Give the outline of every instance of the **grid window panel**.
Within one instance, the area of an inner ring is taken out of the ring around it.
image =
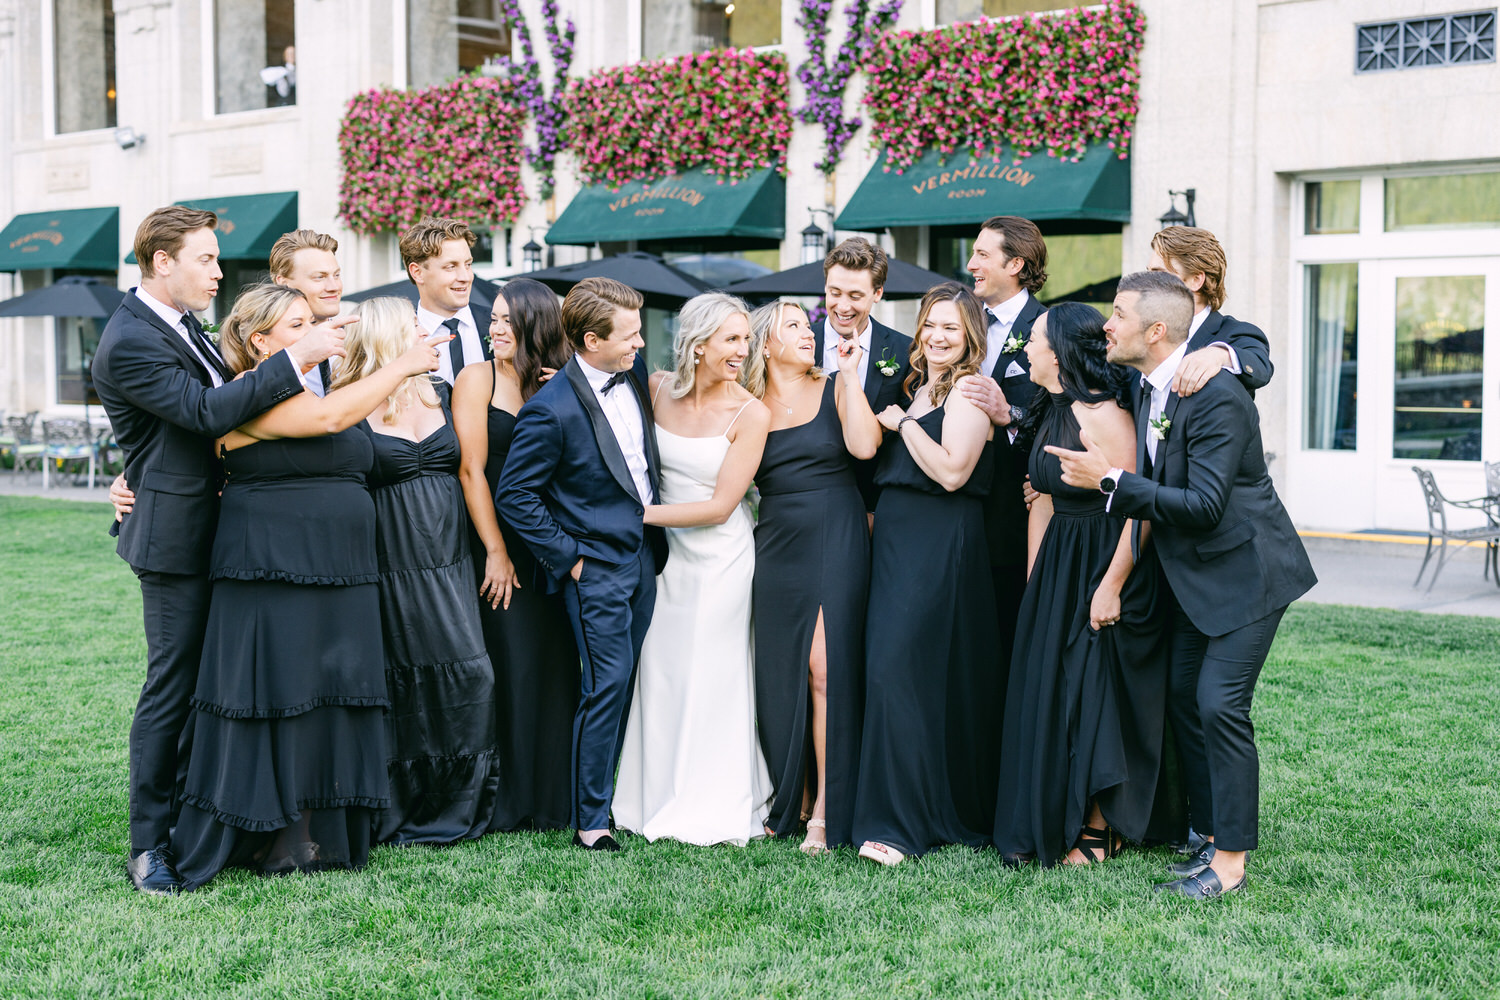
[[[1488,10],[1356,25],[1356,72],[1360,73],[1495,61],[1496,10]]]

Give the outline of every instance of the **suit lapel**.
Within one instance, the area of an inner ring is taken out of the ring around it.
[[[1150,459],[1147,436],[1149,427],[1150,397],[1137,378],[1131,390],[1135,401],[1135,411],[1137,427],[1137,470],[1144,469]]]
[[[882,380],[887,377],[881,374],[877,361],[882,360],[884,353],[887,349],[894,349],[888,328],[872,319],[871,355],[867,362],[867,368],[865,378],[865,393],[872,409],[875,407]]]
[[[1152,478],[1159,482],[1162,482],[1162,470],[1165,465],[1166,454],[1169,443],[1172,438],[1172,429],[1171,424],[1182,398],[1174,392],[1169,392],[1163,411],[1163,418],[1167,425],[1166,437],[1158,442],[1157,455],[1157,460],[1153,465]]]
[[[171,348],[186,364],[189,371],[198,374],[205,385],[212,386],[212,379],[203,361],[197,354],[183,339],[178,331],[168,326],[154,310],[139,299],[132,290],[124,304],[133,314],[153,327],[164,338]]]
[[[649,477],[655,500],[660,497],[660,459],[657,440],[654,430],[654,411],[649,392],[649,375],[645,384],[637,377],[646,370],[644,364],[638,364],[636,369],[632,371],[628,381],[635,393],[643,414],[645,443]]]
[[[493,356],[488,334],[489,322],[489,316],[487,312],[477,305],[471,303],[470,308],[472,317],[475,323],[479,341],[483,355],[486,360],[492,360]]]
[[[592,388],[574,359],[564,366],[564,371],[576,395],[590,418],[596,439],[606,466],[614,478],[627,493],[638,501],[643,501],[639,495],[614,432],[605,415]],[[634,379],[629,379],[630,384],[634,385]],[[652,436],[647,433],[648,442]]]
[[[818,360],[819,365],[822,361],[824,346],[824,332],[826,328],[826,320],[813,326],[813,330],[815,338],[815,356]]]
[[[216,368],[221,379],[227,382],[233,378],[221,356],[216,345],[208,339],[196,317],[189,313],[185,315],[184,322],[191,332],[199,349],[203,351],[205,358]]]
[[[1219,339],[1217,335],[1223,324],[1225,318],[1218,310],[1212,310],[1198,330],[1190,339],[1188,350],[1190,352],[1198,350]]]

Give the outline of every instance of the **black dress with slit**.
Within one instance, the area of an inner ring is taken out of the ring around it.
[[[1105,822],[1129,840],[1141,841],[1148,832],[1161,762],[1167,675],[1167,655],[1158,597],[1159,575],[1153,548],[1148,543],[1122,589],[1120,621],[1096,631],[1090,625],[1090,602],[1117,549],[1126,519],[1106,511],[1104,494],[1062,483],[1060,460],[1044,451],[1048,444],[1081,451],[1078,422],[1066,395],[1054,393],[1031,452],[1029,475],[1038,492],[1051,495],[1053,509],[1022,598],[1007,697],[994,840],[1003,855],[1054,864],[1068,852],[1085,821],[1090,799],[1098,800]]]
[[[521,586],[513,591],[509,608],[492,608],[487,600],[480,600],[480,616],[485,644],[494,668],[497,761],[501,784],[489,825],[489,830],[560,829],[570,826],[571,743],[573,722],[579,701],[580,665],[572,629],[561,595],[541,593],[531,582],[536,578],[534,556],[501,516],[500,530]],[[487,415],[488,449],[485,472],[491,498],[496,492],[514,431],[517,416],[490,404]],[[473,589],[477,591],[484,577],[485,550],[477,535],[470,533],[473,556]]]
[[[766,823],[779,836],[793,834],[798,828],[805,787],[815,794],[817,777],[809,680],[809,659],[818,613],[823,612],[827,678],[825,749],[827,842],[831,846],[850,843],[862,723],[865,611],[868,594],[870,543],[865,510],[835,402],[834,378],[827,379],[816,416],[805,424],[770,432],[755,480],[761,496],[755,535],[756,557],[753,586],[756,712],[760,742],[776,791]]]
[[[380,601],[385,643],[385,675],[390,701],[387,744],[392,803],[378,818],[377,837],[384,843],[447,843],[478,837],[488,831],[498,792],[494,706],[494,674],[484,643],[468,544],[468,515],[458,477],[459,447],[450,419],[420,442],[380,433],[361,423],[373,446],[375,459],[370,481],[376,514]]]
[[[947,844],[988,844],[993,821],[998,762],[999,671],[997,629],[981,499],[990,486],[994,451],[988,444],[965,485],[948,492],[921,470],[899,434],[889,434],[883,444],[875,482],[882,488],[875,515],[866,638],[866,688],[853,842],[875,841],[915,857]],[[932,439],[941,443],[944,408],[939,407],[916,420]]]
[[[225,454],[226,481],[211,558],[212,597],[193,709],[192,738],[182,811],[171,844],[185,887],[198,888],[230,865],[270,872],[363,867],[369,855],[373,813],[389,805],[383,714],[388,702],[384,677],[375,555],[375,511],[365,484],[373,456],[367,435],[353,429],[323,437],[258,442]]]

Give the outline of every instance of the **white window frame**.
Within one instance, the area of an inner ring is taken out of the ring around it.
[[[202,58],[201,76],[202,86],[202,112],[205,120],[232,119],[242,116],[263,116],[270,115],[278,117],[295,116],[299,106],[295,104],[283,107],[257,108],[222,113],[217,111],[217,78],[216,21],[215,0],[200,0],[200,22],[203,26],[200,39]],[[404,31],[398,36],[404,40]]]
[[[55,14],[55,0],[43,0],[40,23],[41,73],[46,85],[42,87],[43,138],[47,140],[57,139],[90,141],[105,137],[113,137],[116,127],[107,126],[96,129],[62,132],[58,131],[56,119],[57,91],[55,37],[56,33]],[[116,65],[118,71],[118,49],[116,55]]]

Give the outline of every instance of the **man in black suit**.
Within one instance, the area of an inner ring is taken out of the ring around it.
[[[308,229],[299,229],[282,235],[272,246],[268,262],[272,280],[276,283],[301,291],[309,303],[315,325],[338,318],[341,307],[342,284],[341,271],[337,258],[338,242],[334,237]],[[304,384],[319,397],[325,394],[332,380],[331,368],[326,360],[304,375]]]
[[[463,366],[492,358],[488,334],[490,315],[488,310],[470,303],[473,280],[472,248],[478,238],[465,223],[453,219],[425,218],[401,235],[399,246],[407,276],[418,287],[419,297],[417,312],[418,323],[427,334],[452,334],[446,355],[441,354],[440,366],[436,374],[451,386]]]
[[[903,383],[910,370],[911,338],[871,318],[871,309],[882,297],[889,266],[888,257],[879,246],[863,238],[853,237],[843,241],[824,258],[826,320],[812,324],[816,354],[824,372],[838,372],[838,347],[840,342],[856,339],[862,351],[858,361],[861,383],[874,413],[881,413],[887,406],[902,404]],[[868,512],[873,512],[879,492],[874,483],[876,459],[855,462],[856,478]],[[830,326],[837,337],[824,336]]]
[[[987,351],[981,374],[959,382],[960,391],[989,415],[995,427],[995,468],[991,490],[985,501],[985,525],[994,589],[1002,668],[1006,671],[1015,636],[1016,616],[1025,587],[1028,519],[1022,488],[1027,472],[1028,451],[1016,441],[1015,428],[1037,391],[1029,376],[1029,361],[1024,350],[1034,321],[1045,310],[1036,296],[1047,280],[1047,247],[1039,229],[1028,220],[1008,215],[987,219],[976,238],[968,266],[975,283],[975,292],[984,304],[987,327]],[[1003,718],[1003,700],[997,716]]]
[[[1197,899],[1212,898],[1244,886],[1246,853],[1258,845],[1258,761],[1250,712],[1253,690],[1286,607],[1317,583],[1311,564],[1266,470],[1256,407],[1236,377],[1220,368],[1189,398],[1170,389],[1186,354],[1193,307],[1191,291],[1172,273],[1147,271],[1122,278],[1106,330],[1109,361],[1138,369],[1143,378],[1138,412],[1138,474],[1111,468],[1104,454],[1084,436],[1085,452],[1046,449],[1061,457],[1064,481],[1076,487],[1101,489],[1111,512],[1147,522],[1175,608],[1173,622],[1168,713],[1181,749],[1191,824],[1210,841],[1187,861],[1168,867],[1175,880],[1158,885],[1158,890]]]
[[[137,487],[133,510],[117,522],[118,551],[140,578],[148,652],[147,676],[129,734],[130,876],[137,888],[148,893],[174,893],[181,884],[166,848],[178,810],[179,747],[197,677],[209,598],[208,557],[217,517],[218,483],[212,441],[301,390],[300,372],[342,349],[342,332],[322,328],[235,381],[192,313],[211,305],[220,277],[214,213],[174,205],[151,213],[142,223],[133,242],[143,277],[107,323],[92,368],[96,388],[126,457],[126,478]]]
[[[1227,260],[1221,245],[1209,230],[1193,227],[1174,226],[1158,231],[1151,240],[1148,270],[1172,272],[1192,291],[1195,311],[1189,329],[1187,354],[1174,379],[1172,390],[1184,397],[1192,395],[1221,369],[1234,374],[1254,398],[1255,391],[1267,384],[1273,373],[1267,336],[1255,325],[1219,313],[1226,296],[1225,279]]]

